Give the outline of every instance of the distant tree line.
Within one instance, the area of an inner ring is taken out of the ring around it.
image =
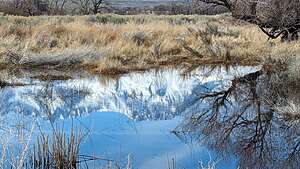
[[[195,0],[185,3],[172,3],[159,5],[152,8],[152,11],[156,13],[157,14],[168,14],[172,15],[181,14],[210,14],[210,15],[222,13],[227,12],[229,11],[226,8],[222,7],[211,8],[210,5],[208,5],[204,3],[197,3],[200,1],[193,1]]]
[[[208,7],[211,6],[204,3],[198,4],[200,3],[194,3],[194,1],[191,1],[187,3],[180,3],[176,2],[170,3],[160,4],[155,6],[149,7],[131,7],[115,8],[111,11],[114,13],[121,14],[129,14],[131,15],[144,13],[145,14],[167,15],[176,15],[181,14],[185,15],[198,14],[208,14],[210,15],[223,13],[228,11],[227,9],[223,7],[212,8]]]
[[[228,11],[227,8],[222,7],[210,8],[210,6],[205,3],[197,3],[200,1],[194,0],[189,0],[185,3],[167,3],[149,7],[114,7],[110,6],[109,1],[99,0],[0,0],[0,12],[11,15],[21,15],[25,16],[42,15],[58,15],[73,14],[86,15],[100,13],[132,14],[151,13],[161,15],[191,14],[213,14],[222,13]]]
[[[103,6],[103,0],[0,0],[0,12],[11,15],[21,15],[25,16],[42,15],[54,15],[75,14],[81,14],[85,15],[90,14],[94,14],[98,13]]]

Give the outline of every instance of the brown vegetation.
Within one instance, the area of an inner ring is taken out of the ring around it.
[[[278,0],[263,0],[259,1],[253,0],[197,0],[211,4],[215,6],[221,6],[225,7],[232,12],[233,16],[237,18],[245,20],[258,25],[264,33],[268,35],[270,38],[275,39],[281,36],[283,41],[291,41],[299,39],[300,27],[300,4],[299,0],[284,0],[286,1]]]
[[[298,56],[300,49],[299,43],[295,42],[291,43],[278,43],[278,41],[268,41],[266,36],[254,25],[245,23],[232,19],[230,15],[207,16],[196,16],[192,15],[186,16],[164,16],[144,15],[130,16],[108,15],[46,17],[48,16],[30,17],[0,16],[0,36],[1,40],[0,45],[1,67],[4,68],[8,66],[21,67],[42,67],[51,68],[82,67],[90,70],[95,73],[114,74],[125,73],[135,70],[143,70],[165,66],[182,66],[189,68],[204,64],[227,64],[254,65],[262,63],[267,57]]]
[[[79,146],[82,139],[80,135],[76,135],[74,131],[72,131],[69,137],[64,134],[59,132],[54,134],[50,140],[48,136],[41,137],[33,148],[31,156],[29,158],[27,163],[25,163],[26,168],[36,169],[67,168],[78,168],[79,160],[78,162],[79,152]]]

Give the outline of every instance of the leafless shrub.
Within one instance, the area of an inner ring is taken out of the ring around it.
[[[179,39],[179,42],[182,46],[185,49],[189,52],[194,56],[196,56],[202,59],[205,55],[210,56],[216,58],[225,57],[230,60],[231,56],[231,51],[233,48],[233,46],[229,44],[224,43],[218,44],[213,40],[215,36],[219,37],[224,36],[231,36],[235,38],[239,37],[239,32],[237,32],[230,30],[223,31],[217,26],[208,24],[204,30],[191,28],[188,28],[188,33],[195,39],[200,43],[200,45],[204,46],[205,51],[203,53],[189,46],[187,42],[183,39]]]
[[[48,9],[48,3],[41,0],[2,0],[0,7],[0,10],[3,12],[7,14],[14,15],[19,15],[28,16],[39,15],[47,13]]]
[[[139,31],[137,32],[132,35],[132,39],[138,46],[145,45],[149,45],[148,43],[148,39],[149,39],[147,34],[146,33],[142,31]]]
[[[199,58],[203,58],[204,56],[195,49],[189,46],[189,45],[185,40],[181,38],[182,39],[179,39],[177,40],[181,46],[193,56],[195,56]]]
[[[4,63],[9,64],[16,65],[20,64],[20,62],[23,57],[23,56],[17,53],[11,51],[7,51],[4,55],[4,58],[2,58]]]
[[[68,2],[68,0],[48,0],[44,1],[46,2],[47,14],[52,15],[57,15],[66,14],[66,10],[65,7]]]
[[[103,0],[72,0],[72,2],[75,7],[73,10],[73,12],[85,15],[92,14],[96,14],[101,11],[99,10],[101,9],[104,2]]]
[[[263,0],[259,1],[253,0],[198,0],[200,1],[218,6],[223,6],[231,11],[234,17],[248,21],[257,24],[266,35],[270,38],[275,39],[281,36],[283,41],[291,41],[299,39],[300,25],[300,2],[297,0],[288,0],[284,1],[280,0]]]

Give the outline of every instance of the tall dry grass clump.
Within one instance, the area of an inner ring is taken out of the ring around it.
[[[79,148],[81,141],[82,137],[80,133],[75,133],[72,129],[69,136],[62,132],[56,132],[52,134],[52,138],[50,140],[48,136],[42,135],[35,145],[34,144],[32,152],[30,155],[28,161],[25,165],[27,168],[36,169],[70,168],[78,168],[79,162]]]
[[[102,169],[120,169],[122,168],[131,169],[132,167],[131,155],[128,155],[128,160],[126,166],[121,164],[117,161],[108,158],[91,155],[80,154],[80,146],[84,137],[83,133],[79,130],[80,131],[75,131],[73,126],[70,131],[61,130],[53,126],[51,134],[47,134],[40,132],[37,139],[32,139],[31,135],[34,130],[33,127],[28,138],[26,138],[26,143],[17,143],[22,144],[20,151],[18,149],[18,145],[12,144],[7,139],[7,144],[0,143],[0,168],[3,169],[9,168],[14,169],[67,169],[88,168],[95,165],[94,161],[98,161],[97,168]],[[33,142],[33,145],[29,144]]]

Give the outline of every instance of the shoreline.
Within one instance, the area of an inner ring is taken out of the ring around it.
[[[40,16],[30,17],[8,16],[0,16],[0,40],[0,64],[2,69],[11,67],[32,68],[39,67],[49,69],[61,68],[72,69],[83,69],[94,74],[115,75],[127,73],[134,71],[144,71],[149,69],[165,67],[182,67],[188,70],[203,65],[233,65],[250,66],[264,64],[268,58],[274,59],[298,57],[300,53],[300,44],[296,42],[282,43],[278,40],[269,41],[265,35],[254,25],[233,19],[229,14],[225,14],[213,16],[189,15],[168,16],[144,15],[132,15],[124,16],[112,14],[85,16]]]

